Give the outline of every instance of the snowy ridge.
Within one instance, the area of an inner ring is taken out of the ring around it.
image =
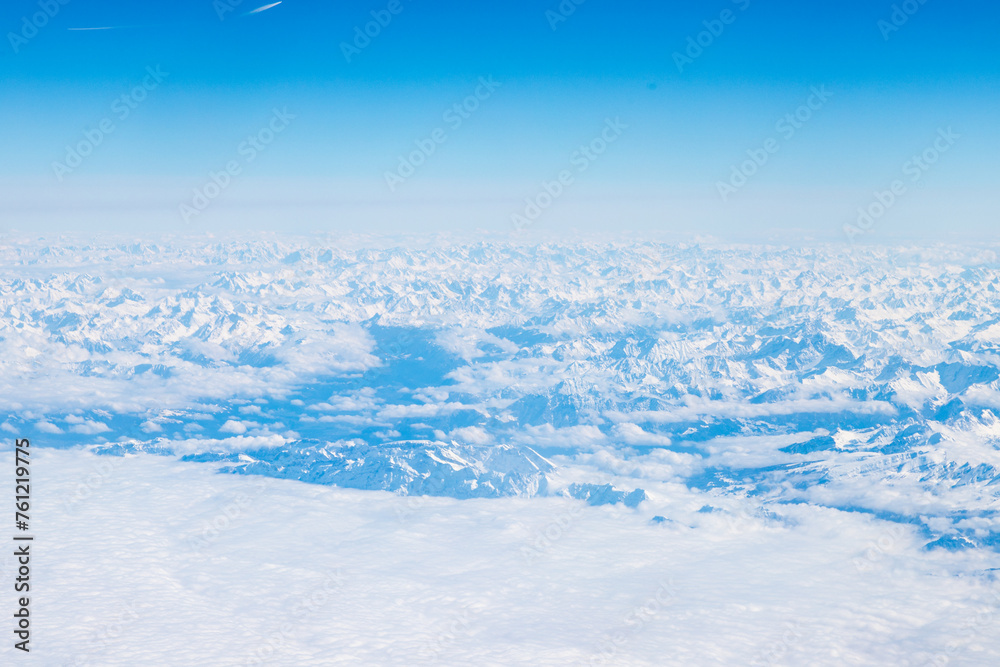
[[[507,445],[500,445],[486,450],[457,444],[429,441],[388,442],[375,446],[363,442],[284,449],[262,449],[227,455],[187,455],[184,460],[233,462],[230,471],[245,474],[258,474],[350,488],[387,490],[408,495],[431,495],[461,498],[535,495],[546,491],[545,473],[554,469],[552,464],[529,448],[518,449]]]
[[[290,242],[170,243],[97,246],[52,245],[24,242],[0,248],[7,270],[0,278],[4,429],[32,433],[50,444],[158,442],[162,450],[224,462],[235,472],[283,476],[326,484],[462,497],[563,493],[571,484],[612,485],[658,496],[671,484],[762,500],[778,512],[783,504],[803,502],[916,522],[938,546],[995,546],[1000,530],[993,508],[1000,479],[1000,263],[993,248],[803,249],[642,244],[521,246],[497,243],[434,247],[362,249]]]

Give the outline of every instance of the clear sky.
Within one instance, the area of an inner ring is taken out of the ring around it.
[[[0,10],[0,133],[0,230],[127,230],[206,231],[241,229],[458,231],[563,235],[579,230],[730,237],[751,240],[848,239],[843,226],[859,223],[859,207],[876,214],[855,243],[924,236],[997,238],[996,188],[1000,150],[1000,6],[995,2],[965,0],[804,2],[747,0],[701,2],[573,1],[434,3],[421,0],[318,2],[287,0],[259,12],[261,0],[9,1]]]

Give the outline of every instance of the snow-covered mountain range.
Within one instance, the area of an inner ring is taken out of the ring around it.
[[[721,499],[704,511],[724,511],[726,498],[749,498],[777,518],[789,504],[808,503],[918,526],[929,547],[1000,549],[997,500],[1000,478],[1000,264],[995,248],[797,248],[632,244],[525,245],[498,243],[352,248],[315,241],[174,241],[119,245],[6,239],[0,249],[0,397],[0,428],[55,447],[91,443],[110,455],[145,449],[214,463],[229,471],[408,494],[472,497],[559,495],[632,506],[667,496],[676,483]]]

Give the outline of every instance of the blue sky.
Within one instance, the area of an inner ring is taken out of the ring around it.
[[[992,194],[1000,136],[995,121],[1000,104],[1000,10],[995,3],[964,1],[863,2],[811,3],[754,0],[662,3],[646,2],[380,2],[315,3],[291,0],[251,15],[264,1],[94,2],[9,2],[0,10],[3,150],[0,154],[0,225],[5,229],[214,231],[232,229],[508,231],[533,202],[545,204],[526,232],[564,235],[577,230],[677,234],[700,233],[753,240],[844,239],[842,228],[900,179],[906,190],[858,241],[930,235],[995,235],[997,210]],[[956,138],[915,181],[906,174],[906,162],[930,148],[947,127]],[[205,187],[233,161],[238,170],[204,209],[185,216]],[[624,129],[581,169],[578,149],[600,138],[609,118]],[[268,127],[277,108],[287,121],[261,151],[240,150],[246,140]],[[760,153],[771,139],[774,150],[733,193],[733,170]],[[420,143],[434,147],[402,182],[388,183]],[[374,16],[386,22],[345,56],[344,49]],[[82,142],[98,144],[69,171],[68,151]],[[566,170],[572,179],[550,204],[543,193]],[[781,119],[798,111],[809,117],[791,133]],[[458,120],[448,110],[462,103],[474,108]],[[114,131],[95,142],[102,121]],[[830,92],[822,102],[811,96],[816,89]]]

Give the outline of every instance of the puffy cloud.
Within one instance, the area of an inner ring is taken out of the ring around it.
[[[471,426],[454,429],[450,432],[449,438],[455,440],[460,443],[467,443],[477,445],[486,445],[493,441],[493,437],[483,428],[476,426]]]
[[[247,427],[244,422],[237,420],[233,420],[229,419],[220,427],[219,431],[223,433],[243,434],[247,432]]]
[[[59,434],[63,433],[63,430],[54,424],[48,421],[43,420],[36,423],[35,426],[36,429],[44,433]]]
[[[91,420],[86,420],[82,423],[71,426],[70,430],[75,433],[87,435],[93,435],[110,431],[110,427],[104,423]]]
[[[667,446],[671,444],[671,439],[666,436],[650,433],[645,431],[639,426],[634,423],[618,423],[613,430],[614,437],[621,440],[625,445],[636,445]]]
[[[144,432],[149,433],[155,433],[160,432],[163,430],[159,423],[149,420],[148,420],[141,423],[140,427]]]

